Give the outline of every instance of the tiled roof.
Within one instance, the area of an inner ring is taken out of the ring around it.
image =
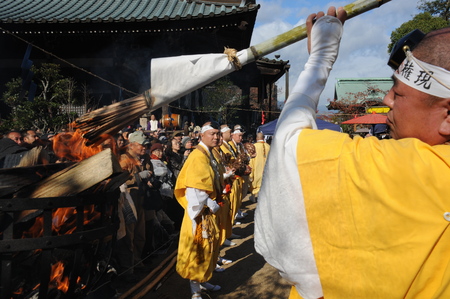
[[[252,1],[240,0],[205,1],[185,0],[0,0],[0,23],[58,23],[123,22],[148,21],[171,20],[202,18],[230,15],[250,11],[256,10],[260,7]]]
[[[389,91],[393,84],[392,78],[338,78],[335,87],[335,93],[334,98],[338,101],[342,99],[346,99],[353,96],[358,96],[360,101],[366,101],[368,98],[381,101],[384,97],[388,90]],[[367,97],[359,96],[360,92],[362,94],[367,94]]]

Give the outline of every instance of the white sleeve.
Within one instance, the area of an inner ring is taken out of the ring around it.
[[[187,207],[188,211],[188,214],[191,220],[194,220],[199,214],[207,203],[209,196],[204,190],[193,188],[188,187],[187,189],[186,187],[186,198],[188,203]]]
[[[314,299],[322,297],[323,293],[314,257],[306,216],[296,157],[299,132],[304,128],[317,128],[315,121],[315,113],[320,95],[323,90],[330,71],[338,53],[339,43],[343,31],[341,22],[335,18],[326,16],[319,19],[313,27],[312,34],[312,51],[304,70],[300,75],[291,95],[288,99],[279,118],[264,172],[263,180],[255,216],[255,249],[264,257],[267,262],[279,270],[281,275],[296,286],[297,290],[304,299]]]

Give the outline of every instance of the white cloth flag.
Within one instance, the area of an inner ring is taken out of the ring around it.
[[[227,54],[200,54],[196,55],[186,55],[182,56],[153,59],[151,63],[151,95],[154,100],[153,109],[156,109],[163,105],[179,98],[228,74],[235,70],[233,63],[229,61]],[[248,48],[238,52],[237,56],[241,64],[244,65],[248,63]]]

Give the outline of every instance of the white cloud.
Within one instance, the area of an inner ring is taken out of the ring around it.
[[[261,7],[258,12],[257,17],[257,22],[260,24],[272,23],[284,20],[284,19],[288,19],[295,15],[295,10],[291,7],[283,7],[283,1],[279,0],[273,1],[256,1]]]
[[[387,52],[391,32],[405,22],[412,19],[413,15],[419,13],[416,9],[418,1],[406,0],[393,0],[378,8],[347,21],[344,27],[344,35],[342,39],[339,57],[335,64],[319,104],[319,110],[324,111],[328,98],[334,98],[334,87],[336,78],[377,77],[389,77],[393,73],[386,64],[389,56]],[[316,1],[311,5],[311,1],[302,0],[292,1],[267,1],[257,1],[261,5],[252,39],[252,44],[256,44],[293,28],[298,25],[304,24],[306,18],[310,13],[325,9],[331,5],[336,6],[343,6],[349,2],[335,1]],[[273,58],[273,54],[281,54],[281,59],[290,61],[290,88],[291,90],[307,59],[306,41],[301,41],[266,57]],[[279,100],[284,100],[284,92],[285,82],[284,77],[277,82],[279,87],[283,90],[279,96]]]

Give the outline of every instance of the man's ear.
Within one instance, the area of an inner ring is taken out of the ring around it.
[[[439,132],[440,134],[446,136],[450,136],[450,98],[448,98],[444,100],[445,102],[445,106],[447,110],[447,113],[440,125]]]

